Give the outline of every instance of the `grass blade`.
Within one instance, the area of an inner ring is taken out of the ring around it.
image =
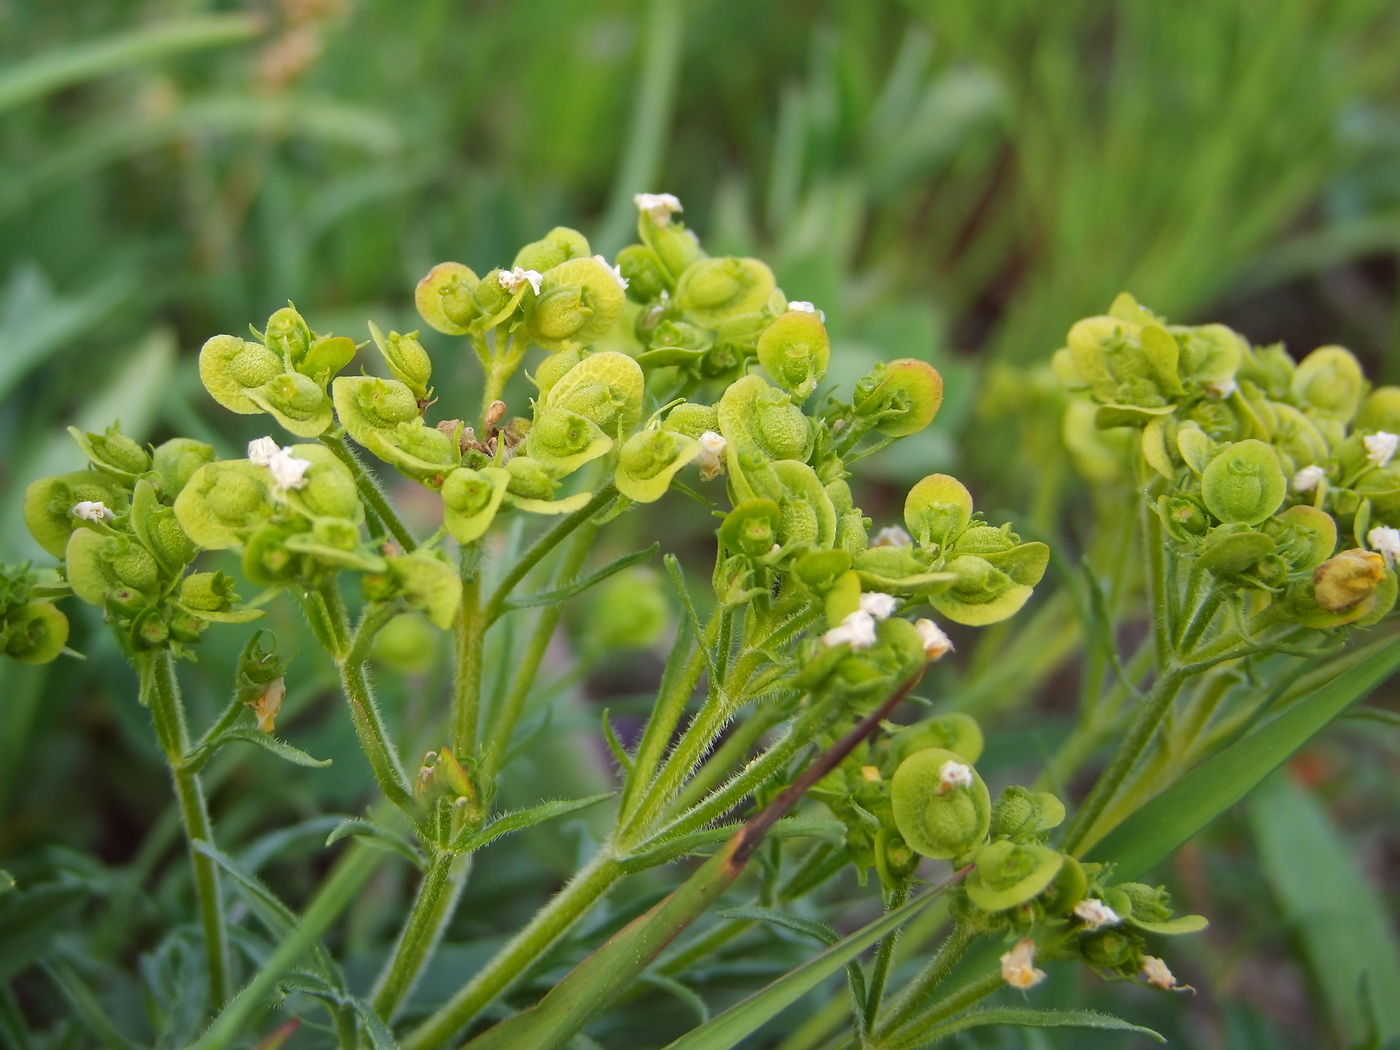
[[[937,1024],[915,1037],[901,1040],[892,1046],[897,1050],[913,1050],[936,1043],[957,1033],[976,1028],[1001,1025],[1029,1028],[1052,1028],[1065,1027],[1132,1032],[1143,1035],[1161,1044],[1167,1040],[1154,1030],[1133,1024],[1115,1016],[1088,1010],[1038,1010],[1012,1007],[979,1009],[973,1010],[959,1017]]]
[[[1364,661],[1352,667],[1244,739],[1219,752],[1114,829],[1090,851],[1090,860],[1115,863],[1120,877],[1130,879],[1140,876],[1247,794],[1298,749],[1351,706],[1360,701],[1400,667],[1400,642],[1393,642]]]

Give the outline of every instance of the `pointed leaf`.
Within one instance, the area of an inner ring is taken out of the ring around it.
[[[332,764],[332,759],[320,760],[276,737],[251,727],[236,727],[225,731],[207,745],[211,752],[226,743],[237,742],[244,742],[256,745],[293,764],[311,768],[323,768]]]
[[[972,1010],[954,1019],[937,1023],[921,1032],[885,1045],[891,1050],[912,1050],[931,1045],[957,1033],[975,1028],[1000,1025],[1028,1028],[1066,1027],[1124,1031],[1140,1034],[1162,1044],[1167,1040],[1152,1029],[1132,1024],[1120,1018],[1090,1010],[1039,1010],[1011,1007]]]
[[[776,909],[757,906],[741,906],[723,910],[717,913],[722,918],[734,920],[743,919],[766,922],[816,940],[825,946],[829,947],[839,942],[841,936],[825,924]]]
[[[369,846],[383,851],[396,853],[404,857],[421,870],[425,869],[425,861],[419,850],[407,839],[371,820],[351,817],[343,820],[330,832],[325,842],[327,848],[346,836],[353,836]]]
[[[561,588],[507,600],[503,605],[503,610],[510,610],[560,604],[580,594],[617,573],[651,558],[661,547],[657,541],[647,548],[619,558],[582,580]]]
[[[585,808],[611,797],[615,793],[607,792],[574,800],[554,800],[529,808],[505,814],[480,829],[457,848],[464,852],[470,852],[481,848],[498,837],[527,828],[562,815]]]

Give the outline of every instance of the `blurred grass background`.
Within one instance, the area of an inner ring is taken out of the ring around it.
[[[255,434],[214,409],[198,384],[194,354],[210,333],[241,331],[290,299],[321,329],[364,337],[364,320],[413,329],[411,287],[434,262],[456,258],[484,272],[557,223],[577,226],[609,253],[628,240],[635,190],[674,191],[711,251],[762,253],[789,295],[823,307],[837,347],[832,372],[848,381],[883,356],[924,356],[944,371],[950,396],[933,430],[875,461],[890,485],[868,493],[867,509],[888,512],[910,480],[937,468],[967,475],[982,505],[1010,507],[1048,528],[1076,492],[1062,476],[1054,405],[1035,375],[1074,318],[1099,311],[1123,287],[1176,321],[1227,320],[1258,343],[1284,339],[1296,355],[1326,341],[1350,345],[1377,376],[1400,381],[1400,8],[1387,0],[908,0],[529,0],[284,0],[255,4],[162,0],[0,0],[0,559],[34,558],[17,514],[27,480],[78,464],[62,424],[100,428],[119,415],[126,432],[153,441],[179,430],[232,450]],[[1368,1019],[1353,981],[1357,951],[1390,966],[1400,873],[1400,730],[1371,723],[1330,731],[1285,784],[1181,854],[1168,876],[1188,907],[1218,918],[1213,931],[1186,948],[1196,999],[1184,1005],[1137,995],[1119,1011],[1169,1032],[1179,1047],[1363,1046]],[[87,662],[0,670],[0,861],[17,872],[58,870],[82,890],[54,903],[61,917],[142,901],[68,953],[110,1002],[136,981],[123,937],[149,948],[183,899],[165,784],[124,667],[91,616],[74,626]],[[353,758],[313,775],[251,760],[212,769],[221,837],[248,848],[289,823],[312,842],[327,810],[355,811],[368,785],[326,677],[308,661],[285,709],[299,747]],[[489,919],[463,917],[456,941],[510,930],[573,861],[589,830],[580,824],[575,839],[504,848],[474,885]],[[1022,762],[1066,712],[1051,690],[999,730]],[[346,937],[370,945],[400,900],[399,871],[365,898]],[[220,704],[237,646],[232,639],[187,674],[194,703]],[[435,380],[447,405],[477,381],[467,356],[439,338]],[[22,977],[0,1002],[62,1016],[64,982]],[[432,683],[384,672],[391,708],[411,730]],[[1111,1036],[1009,1035],[995,1046],[1130,1046]],[[1064,995],[1111,1008],[1117,993],[1088,980]],[[276,877],[291,899],[315,867],[285,864]],[[1375,935],[1340,939],[1330,907],[1343,894],[1347,921]],[[54,942],[0,957],[6,981]],[[667,527],[700,544],[709,525],[693,514]],[[554,738],[595,725],[591,714],[553,727]],[[1295,865],[1297,850],[1323,851],[1335,864]]]

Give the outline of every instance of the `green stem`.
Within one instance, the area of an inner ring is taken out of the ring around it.
[[[527,344],[524,340],[517,342],[512,335],[508,335],[503,346],[498,345],[489,355],[478,354],[484,369],[484,383],[481,416],[479,421],[480,433],[484,438],[487,428],[486,416],[491,405],[501,398],[506,384],[521,363]]]
[[[482,784],[491,783],[509,751],[510,742],[535,682],[546,651],[563,613],[562,603],[544,608],[540,613],[505,700],[490,727],[489,743],[482,757]],[[563,587],[573,582],[588,554],[597,531],[597,525],[589,522],[571,538],[554,576],[553,587]]]
[[[1223,599],[1220,587],[1212,586],[1207,592],[1183,633],[1180,650],[1183,654],[1191,652],[1199,641],[1215,616]]]
[[[535,566],[572,532],[588,520],[618,494],[614,484],[609,483],[596,493],[584,507],[561,520],[559,524],[541,537],[520,559],[511,569],[492,593],[485,605],[484,622],[488,628],[502,613],[505,603],[513,590]]]
[[[919,1011],[927,997],[943,983],[977,937],[977,931],[967,923],[957,923],[924,969],[909,982],[892,1005],[887,1015],[875,1030],[880,1037],[887,1035]]]
[[[349,705],[358,740],[381,790],[390,801],[412,819],[417,815],[412,795],[395,747],[390,739],[369,683],[365,667],[374,635],[397,611],[396,605],[388,603],[371,603],[365,611],[344,656],[337,663],[342,689]]]
[[[1005,980],[999,972],[993,971],[964,985],[926,1011],[915,1016],[901,1030],[907,1030],[915,1025],[922,1026],[917,1045],[922,1046],[937,1041],[936,1030],[932,1026],[965,1010],[1005,986]]]
[[[528,968],[556,943],[579,918],[600,899],[623,874],[614,856],[605,849],[594,856],[550,902],[455,995],[401,1041],[403,1050],[438,1050],[497,997],[513,985]]]
[[[393,954],[380,975],[371,996],[372,1007],[386,1023],[390,1023],[404,1003],[433,955],[450,921],[470,868],[470,855],[443,850],[435,856],[423,878],[416,900],[401,933]]]
[[[461,556],[462,594],[460,607],[454,624],[455,646],[455,668],[452,699],[450,740],[454,752],[459,758],[476,754],[479,721],[486,623],[481,606],[481,574],[475,563],[475,551],[470,547],[464,547]]]
[[[1081,853],[1097,840],[1095,825],[1106,807],[1147,748],[1180,689],[1185,676],[1181,668],[1172,668],[1156,681],[1136,719],[1121,743],[1109,765],[1098,779],[1068,827],[1060,849],[1068,853]]]
[[[865,1026],[868,1031],[874,1026],[885,989],[899,936],[897,928],[881,941],[871,970],[865,1007]],[[901,881],[891,889],[885,911],[893,911],[909,901],[911,883],[907,879]]]
[[[198,908],[204,936],[211,1001],[221,1007],[229,998],[228,940],[225,926],[217,868],[213,860],[193,847],[196,840],[214,845],[211,824],[201,783],[196,772],[184,764],[190,741],[173,656],[167,648],[147,654],[148,699],[158,740],[169,765],[190,852]]]
[[[731,771],[767,731],[783,719],[784,713],[775,705],[760,707],[728,736],[723,743],[704,763],[689,780],[671,807],[671,814],[680,813],[701,801],[714,786]]]
[[[1161,521],[1144,496],[1140,509],[1144,548],[1148,591],[1148,612],[1151,619],[1157,666],[1160,674],[1172,656],[1171,626],[1168,621],[1168,607],[1166,587],[1165,543]]]
[[[324,433],[320,439],[351,471],[354,476],[357,490],[365,503],[388,529],[406,553],[416,549],[417,543],[412,534],[399,517],[375,478],[371,475],[345,441],[342,431],[337,430]]]

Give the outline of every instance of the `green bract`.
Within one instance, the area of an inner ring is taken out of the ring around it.
[[[715,327],[727,318],[756,310],[764,305],[776,287],[772,273],[765,264],[756,259],[725,257],[698,260],[689,265],[680,276],[676,289],[676,304],[699,325]]]
[[[1215,456],[1206,467],[1201,478],[1202,496],[1206,506],[1215,517],[1224,522],[1238,522],[1251,525],[1258,524],[1274,513],[1282,503],[1286,494],[1287,483],[1273,448],[1258,439],[1248,439],[1230,445]]]
[[[661,498],[668,489],[673,475],[700,453],[701,445],[697,440],[668,430],[656,428],[641,431],[629,438],[620,451],[616,476],[616,484],[623,495],[637,502],[653,502]]]
[[[1006,839],[990,843],[977,853],[973,870],[964,882],[969,899],[985,912],[1000,912],[1032,900],[1051,885],[1064,863],[1064,857],[1055,850],[1037,844],[1019,844]]]
[[[545,271],[539,294],[526,299],[525,318],[531,339],[546,350],[556,351],[586,347],[608,332],[621,314],[626,298],[620,278],[605,264],[594,258],[573,258]]]
[[[60,610],[50,602],[39,601],[25,604],[5,612],[4,620],[0,625],[0,652],[23,663],[42,664],[55,660],[65,647],[69,632],[68,620]]]
[[[943,396],[943,382],[938,372],[925,362],[912,359],[899,359],[880,366],[857,384],[853,405],[857,414],[871,423],[879,432],[892,437],[901,437],[913,434],[928,426],[939,410]]]
[[[645,379],[636,361],[621,352],[607,351],[586,356],[553,383],[543,401],[545,407],[566,409],[588,418],[611,438],[623,438],[635,428],[641,416]]]
[[[249,531],[273,513],[270,478],[267,469],[245,460],[232,460],[212,463],[199,468],[181,491],[174,505],[176,517],[187,535],[199,546],[206,549],[225,549],[241,546]]]
[[[505,468],[485,467],[478,471],[468,468],[457,468],[449,473],[441,489],[445,522],[449,532],[461,543],[470,543],[485,533],[503,501],[511,475]]]
[[[965,714],[954,712],[933,717],[911,725],[893,736],[890,742],[890,756],[896,766],[912,754],[928,748],[938,748],[955,753],[968,763],[975,763],[981,756],[983,748],[983,734],[976,720]]]
[[[904,508],[904,521],[910,533],[920,545],[945,545],[955,539],[970,522],[973,504],[971,494],[957,479],[945,474],[932,474],[915,484],[906,497]]]
[[[764,330],[757,342],[756,353],[760,364],[776,384],[792,393],[799,399],[805,399],[814,389],[825,373],[830,357],[830,343],[823,323],[815,313],[790,310],[780,316]]]
[[[918,750],[902,761],[894,773],[891,784],[891,801],[895,825],[910,847],[924,856],[942,859],[951,859],[966,854],[982,842],[990,828],[991,804],[987,788],[975,770],[970,770],[971,782],[968,786],[945,786],[941,773],[948,763],[970,769],[965,758],[949,750],[931,747]]]
[[[460,263],[445,262],[437,265],[418,283],[415,294],[415,303],[419,313],[434,329],[449,335],[465,335],[472,323],[482,316],[482,308],[475,297],[479,280],[471,269]]]
[[[114,514],[125,513],[129,502],[129,494],[116,478],[95,470],[84,470],[42,478],[29,484],[26,489],[23,510],[25,523],[34,539],[50,554],[62,557],[77,521],[73,514],[74,507],[83,502],[101,502]]]

